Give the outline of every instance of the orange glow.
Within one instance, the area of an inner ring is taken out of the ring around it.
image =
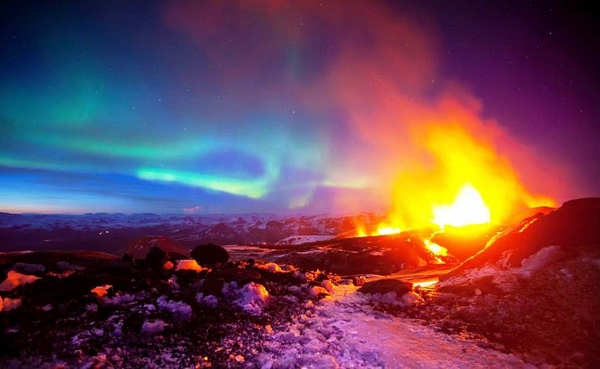
[[[409,168],[402,171],[397,177],[393,191],[393,207],[389,223],[402,229],[426,227],[433,223],[443,228],[444,225],[460,226],[490,223],[501,224],[513,214],[527,207],[544,205],[553,206],[555,201],[534,195],[528,189],[507,156],[498,148],[496,141],[500,135],[494,126],[482,127],[473,124],[472,118],[459,107],[451,104],[444,108],[447,118],[440,118],[442,123],[427,121],[413,127],[412,135],[423,148]]]
[[[457,227],[474,224],[479,224],[490,223],[490,211],[484,202],[478,191],[472,185],[464,185],[456,199],[451,205],[438,206],[434,206],[433,211],[434,217],[432,221],[443,229],[444,225],[451,225]]]
[[[438,283],[438,279],[437,278],[435,279],[418,281],[414,282],[414,280],[412,283],[413,287],[417,287],[426,288],[430,287]]]
[[[391,227],[381,223],[377,230],[376,235],[386,235],[397,234],[401,232],[401,229],[397,227]]]
[[[364,228],[364,227],[361,226],[356,229],[356,233],[355,237],[367,237],[368,234],[367,233]]]
[[[446,256],[447,254],[447,249],[441,246],[436,243],[429,240],[424,240],[425,245],[431,252],[437,256]]]

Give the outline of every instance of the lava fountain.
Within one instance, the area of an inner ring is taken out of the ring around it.
[[[433,209],[433,218],[432,222],[436,224],[443,230],[444,226],[449,225],[456,227],[460,227],[468,225],[491,223],[490,211],[480,194],[472,185],[466,184],[461,189],[455,201],[450,205],[435,206]]]

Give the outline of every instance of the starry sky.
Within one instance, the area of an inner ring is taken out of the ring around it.
[[[289,0],[189,1],[8,1],[0,3],[0,212],[76,213],[95,212],[216,213],[247,212],[347,212],[386,208],[399,181],[433,183],[438,180],[434,170],[411,178],[411,169],[436,166],[420,137],[421,127],[444,121],[492,149],[494,158],[472,163],[494,170],[497,160],[510,168],[527,191],[563,201],[578,197],[600,195],[599,49],[597,16],[585,1],[297,1]]]

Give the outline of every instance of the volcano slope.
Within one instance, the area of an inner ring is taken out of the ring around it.
[[[435,289],[418,291],[423,301],[407,309],[382,308],[389,312],[419,320],[437,327],[444,332],[461,336],[483,338],[494,347],[506,352],[518,353],[528,362],[540,365],[546,363],[569,367],[598,367],[600,363],[600,349],[597,344],[600,339],[600,243],[600,198],[589,198],[569,201],[553,212],[529,218],[507,229],[490,241],[484,249],[441,277]]]

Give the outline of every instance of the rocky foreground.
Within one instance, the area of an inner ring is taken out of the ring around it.
[[[222,248],[218,246],[200,246],[187,255],[176,250],[164,250],[154,244],[143,254],[120,256],[93,251],[12,253],[0,254],[0,367],[17,368],[102,367],[254,367],[265,368],[304,367],[534,367],[538,366],[593,367],[600,365],[600,293],[600,198],[571,201],[548,215],[541,214],[510,226],[490,240],[486,248],[460,264],[449,256],[443,264],[424,250],[413,235],[369,240],[317,243],[292,249]],[[431,286],[424,282],[440,280]]]

